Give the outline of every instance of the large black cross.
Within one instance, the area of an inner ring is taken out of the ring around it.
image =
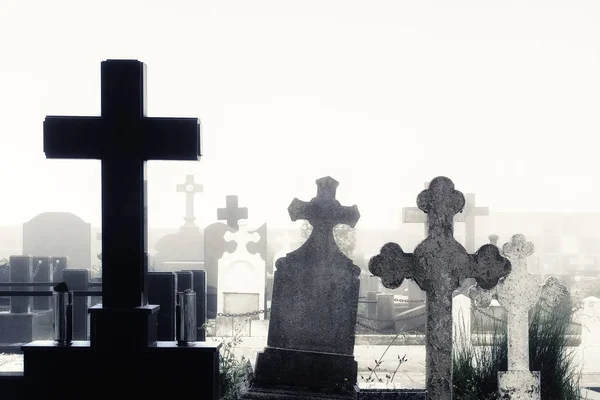
[[[149,118],[145,116],[146,80],[146,65],[138,60],[108,60],[101,63],[101,117],[79,117],[47,116],[44,122],[44,151],[47,158],[101,159],[102,208],[103,307],[124,309],[147,305],[147,270],[148,266],[147,233],[146,160],[200,160],[200,126],[197,118]]]
[[[225,220],[228,226],[234,229],[239,230],[239,219],[248,219],[248,210],[246,207],[238,208],[238,196],[234,195],[227,195],[226,198],[226,208],[219,208],[217,211],[217,218],[220,220]]]
[[[499,249],[491,244],[484,245],[474,254],[469,254],[453,237],[453,218],[465,205],[464,195],[455,189],[452,181],[445,177],[437,177],[431,181],[429,188],[421,192],[416,200],[420,210],[427,214],[428,230],[428,237],[416,247],[414,254],[404,253],[399,244],[388,243],[382,247],[380,254],[372,258],[369,263],[369,269],[372,274],[380,277],[384,286],[391,289],[399,287],[405,278],[413,279],[427,295],[426,374],[427,398],[433,400],[452,400],[452,298],[454,290],[458,288],[461,281],[467,278],[475,278],[480,287],[487,289],[492,288],[511,271],[511,263],[500,255]]]

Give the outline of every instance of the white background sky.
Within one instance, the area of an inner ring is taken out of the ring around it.
[[[100,61],[111,58],[139,59],[148,65],[148,116],[200,117],[203,127],[204,158],[199,162],[149,162],[149,223],[151,227],[180,227],[186,199],[174,189],[190,173],[205,187],[205,194],[195,197],[199,225],[212,223],[227,194],[239,194],[241,205],[249,207],[250,223],[284,227],[290,224],[286,208],[295,196],[307,201],[316,194],[315,179],[329,174],[340,182],[337,198],[345,205],[357,204],[362,214],[358,227],[396,228],[401,207],[412,206],[425,181],[441,174],[452,178],[460,191],[477,193],[477,202],[495,211],[600,211],[600,169],[598,132],[600,127],[600,3],[593,1],[330,1],[90,1],[0,0],[0,183],[2,187],[0,225],[18,225],[45,211],[71,211],[97,227],[100,223],[100,161],[46,160],[42,150],[42,123],[46,115],[98,115],[100,110]]]

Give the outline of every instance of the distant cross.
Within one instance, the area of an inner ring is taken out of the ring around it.
[[[497,246],[497,244],[499,237],[497,234],[490,234],[488,237],[490,244]]]
[[[194,194],[203,192],[203,185],[194,183],[194,175],[186,175],[186,181],[182,184],[178,184],[176,188],[178,192],[186,194],[186,215],[184,218],[186,226],[194,226],[194,222],[195,218],[194,213]]]
[[[238,206],[238,196],[230,195],[226,197],[226,208],[219,208],[217,211],[217,218],[220,220],[226,220],[228,226],[234,229],[239,230],[239,219],[248,219],[248,210],[246,207],[240,208]]]
[[[44,123],[44,151],[47,158],[101,159],[102,208],[103,308],[126,309],[147,305],[147,225],[146,160],[198,160],[200,156],[200,126],[197,118],[150,118],[145,116],[146,110],[145,99],[146,65],[136,60],[108,60],[101,63],[101,117],[79,117],[47,116]]]
[[[467,193],[465,196],[466,200],[464,208],[460,213],[454,216],[454,222],[465,222],[465,247],[467,252],[471,253],[475,251],[475,216],[485,216],[489,215],[489,207],[475,207],[475,194]],[[417,207],[404,207],[402,223],[423,223],[424,227],[425,237],[428,233],[427,216]],[[429,182],[425,182],[425,189],[429,188]]]
[[[510,242],[504,244],[502,251],[505,256],[511,261],[512,267],[510,274],[500,281],[497,286],[489,289],[484,289],[478,286],[470,287],[469,296],[474,299],[477,306],[489,307],[492,298],[497,299],[498,303],[506,310],[508,331],[508,371],[525,371],[529,374],[529,311],[541,300],[546,307],[554,307],[562,300],[568,296],[567,288],[559,283],[558,279],[554,277],[548,278],[542,287],[537,277],[528,273],[526,258],[534,253],[534,245],[521,234],[517,234],[512,237]]]
[[[369,271],[374,275],[380,277],[385,288],[392,289],[398,288],[406,277],[414,280],[427,295],[426,376],[426,385],[429,400],[450,400],[452,396],[452,303],[453,291],[459,287],[460,282],[467,278],[474,278],[483,287],[489,289],[494,287],[500,278],[507,275],[510,270],[510,263],[500,255],[499,250],[496,246],[489,244],[484,245],[474,254],[470,254],[453,238],[453,216],[463,209],[465,202],[463,194],[455,189],[452,181],[444,176],[433,179],[428,189],[421,192],[417,199],[418,208],[427,214],[428,235],[416,248],[413,254],[405,253],[397,243],[388,243],[383,246],[379,254],[369,261]]]

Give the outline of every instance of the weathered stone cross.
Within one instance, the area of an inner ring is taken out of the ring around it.
[[[497,247],[490,244],[483,245],[475,254],[470,255],[453,237],[453,218],[465,205],[464,195],[455,189],[452,181],[445,177],[437,177],[431,181],[429,188],[421,192],[417,199],[418,208],[426,213],[429,228],[427,238],[417,246],[413,254],[405,253],[397,243],[388,243],[382,247],[380,254],[372,258],[369,263],[369,269],[372,274],[380,277],[384,286],[391,289],[399,287],[405,278],[413,279],[427,295],[426,373],[426,386],[428,400],[450,400],[452,396],[452,299],[453,291],[458,288],[461,281],[467,278],[474,278],[483,288],[492,289],[501,277],[506,276],[510,271],[510,262],[501,256]]]
[[[184,218],[185,222],[185,226],[194,226],[194,222],[195,218],[194,213],[194,194],[203,192],[203,185],[194,183],[194,175],[186,175],[186,181],[182,184],[178,184],[176,187],[177,192],[186,194],[186,215]]]
[[[475,217],[480,216],[489,216],[489,207],[475,207],[475,194],[467,193],[465,195],[466,201],[464,209],[458,214],[454,216],[454,222],[461,222],[465,223],[465,247],[467,252],[471,253],[475,251]],[[425,238],[428,234],[427,216],[417,207],[404,207],[403,209],[402,223],[424,223],[424,228]],[[430,182],[425,182],[425,189],[428,189]]]
[[[146,66],[137,60],[109,60],[101,63],[101,117],[79,117],[47,116],[44,122],[44,151],[47,158],[101,159],[102,207],[102,242],[103,280],[101,321],[91,333],[99,331],[102,324],[105,333],[114,337],[106,337],[107,342],[127,346],[119,337],[138,338],[144,334],[115,321],[140,322],[140,318],[122,318],[121,311],[148,313],[148,309],[147,284],[147,221],[146,160],[200,160],[200,126],[197,118],[150,118],[145,116],[146,111],[145,100]],[[149,330],[147,322],[145,328],[140,323],[141,329]],[[119,324],[118,334],[113,328]]]
[[[226,220],[228,226],[234,229],[239,230],[239,219],[248,219],[248,210],[246,207],[238,208],[238,196],[234,195],[227,195],[226,198],[226,208],[219,208],[217,211],[217,218],[220,220]]]
[[[541,288],[537,277],[528,273],[526,258],[534,253],[534,245],[521,234],[517,234],[512,237],[510,242],[504,244],[502,251],[503,255],[509,259],[512,265],[512,269],[509,275],[501,280],[495,288],[487,289],[477,286],[470,287],[469,296],[474,299],[477,306],[488,307],[492,298],[496,298],[499,304],[506,310],[507,318],[508,352],[508,374],[503,371],[499,372],[499,392],[511,395],[501,398],[530,398],[536,392],[539,399],[539,372],[537,376],[530,374],[529,357],[529,310],[535,306],[540,300],[545,307],[554,307],[562,300],[568,296],[567,288],[559,283],[558,279],[554,277],[549,277]],[[530,397],[517,397],[518,392],[522,396]]]

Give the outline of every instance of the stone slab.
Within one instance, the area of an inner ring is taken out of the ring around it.
[[[90,348],[90,341],[74,341],[71,347],[59,347],[51,341],[37,341],[23,346],[26,387],[26,399],[46,399],[49,393],[61,393],[56,397],[66,400],[80,400],[84,392],[93,388],[93,398],[122,398],[129,389],[135,390],[136,398],[157,399],[157,384],[168,389],[169,396],[176,398],[188,398],[191,392],[199,399],[214,400],[219,399],[218,386],[219,379],[218,356],[220,344],[198,342],[194,347],[178,347],[175,342],[158,342],[153,346],[137,351],[125,351],[118,353],[99,353]],[[65,371],[69,372],[69,390],[65,390]]]
[[[313,392],[306,390],[302,390],[290,388],[257,388],[253,387],[240,398],[246,400],[321,400],[325,399],[352,400],[357,400],[358,390],[359,389],[355,388],[347,393],[325,393]]]
[[[339,386],[341,382],[356,382],[358,366],[353,356],[347,355],[293,350],[267,347],[257,355],[255,379],[255,384],[260,387],[287,386],[324,390],[333,389]],[[281,371],[287,371],[283,375]]]
[[[53,332],[53,315],[51,310],[47,310],[33,313],[18,313],[0,312],[0,343],[28,343],[35,340],[52,338]]]

